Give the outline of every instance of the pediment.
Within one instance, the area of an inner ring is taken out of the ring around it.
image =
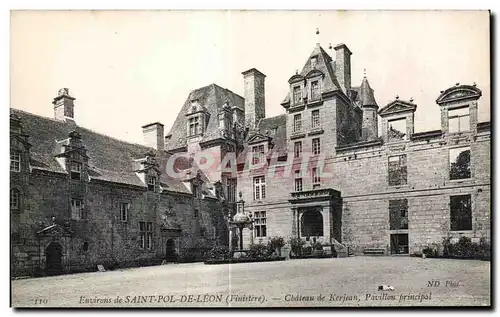
[[[321,76],[323,77],[325,76],[323,72],[322,71],[317,69],[314,69],[307,73],[308,74],[304,77],[309,78]]]
[[[299,74],[296,74],[292,76],[288,81],[289,85],[290,84],[302,81],[304,80],[304,77],[303,76]]]
[[[37,235],[47,237],[67,237],[72,236],[73,232],[68,228],[61,226],[58,224],[53,224],[51,225],[46,227],[36,232]]]
[[[466,85],[460,85],[449,88],[440,94],[436,101],[439,104],[456,101],[467,99],[477,100],[482,94],[481,90],[474,86]]]
[[[413,104],[413,103],[401,100],[395,100],[390,103],[381,109],[379,111],[379,115],[383,117],[391,114],[398,113],[412,112],[416,111],[417,105]]]
[[[248,144],[254,144],[263,142],[267,142],[271,141],[272,138],[269,136],[258,133],[250,137],[247,141]]]

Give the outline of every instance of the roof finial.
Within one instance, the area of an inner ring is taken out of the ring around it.
[[[364,76],[366,79],[366,68],[364,68]]]
[[[399,95],[396,95],[395,99],[398,100],[399,99]]]
[[[333,48],[332,44],[330,42],[329,44],[329,49],[332,50]]]
[[[294,74],[298,75],[298,69],[296,69],[296,73]]]
[[[411,104],[414,100],[414,98],[412,96],[409,101],[410,101]]]
[[[319,40],[319,37],[320,33],[319,28],[316,28],[316,34],[317,42],[318,46],[320,42]]]

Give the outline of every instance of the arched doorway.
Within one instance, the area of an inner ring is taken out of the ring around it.
[[[176,255],[175,243],[174,239],[168,239],[166,243],[166,260],[169,261],[176,261],[177,256]]]
[[[323,236],[323,217],[320,211],[313,209],[311,209],[303,213],[301,223],[301,236],[306,237],[311,237]]]
[[[62,258],[62,247],[59,243],[55,242],[51,242],[48,246],[46,250],[46,275],[57,275],[63,273]]]

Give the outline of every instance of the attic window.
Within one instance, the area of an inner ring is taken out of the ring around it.
[[[71,165],[71,179],[76,180],[81,180],[81,178],[82,164],[78,162],[72,162]]]
[[[293,100],[294,104],[300,104],[302,101],[302,93],[301,88],[300,86],[296,86],[294,87],[293,88]]]
[[[320,96],[319,81],[317,80],[311,82],[311,100],[316,100],[320,99]]]
[[[390,120],[388,123],[388,130],[387,132],[389,141],[400,140],[405,140],[407,139],[406,134],[406,120],[407,119],[403,118],[402,119]]]
[[[196,117],[189,118],[188,135],[191,136],[198,135],[196,134],[201,134],[202,131],[201,130],[200,117],[198,116],[194,116]]]
[[[317,56],[313,56],[311,59],[311,67],[314,68],[316,67],[317,63]]]
[[[155,190],[157,180],[156,176],[149,176],[148,178],[147,187],[148,185],[148,190],[153,191]]]

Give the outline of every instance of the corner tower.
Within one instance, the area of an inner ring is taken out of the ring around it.
[[[378,117],[377,113],[379,108],[374,97],[374,91],[370,86],[367,78],[364,75],[360,89],[360,94],[359,98],[361,107],[363,111],[362,132],[362,140],[372,140],[378,138]]]

